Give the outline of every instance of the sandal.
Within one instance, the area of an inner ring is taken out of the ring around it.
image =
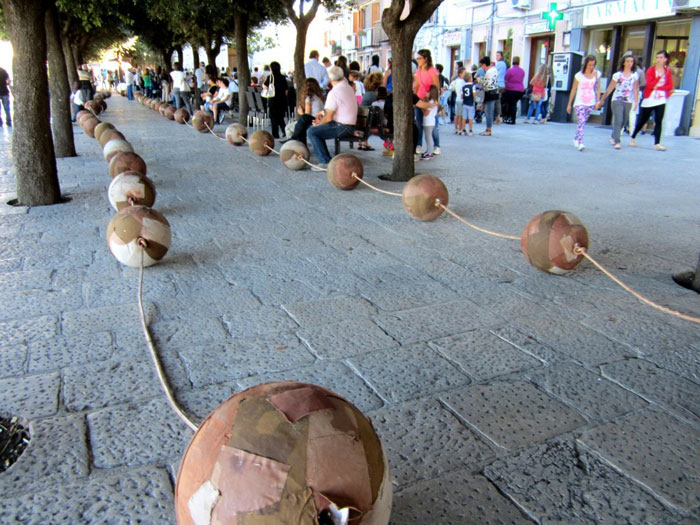
[[[490,136],[492,135],[491,132],[487,132],[483,131],[485,132],[480,132],[479,135],[482,136]]]

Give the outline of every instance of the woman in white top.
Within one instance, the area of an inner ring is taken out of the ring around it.
[[[314,121],[315,115],[323,111],[324,105],[323,92],[317,80],[312,77],[307,77],[304,82],[299,99],[304,101],[303,106],[301,104],[297,107],[298,117],[291,140],[295,140],[300,141],[306,144],[306,133],[309,127],[311,127]]]
[[[178,109],[184,105],[189,113],[192,114],[189,98],[189,87],[185,85],[186,81],[184,72],[182,71],[180,63],[176,62],[174,65],[174,69],[170,74],[173,88],[172,93],[175,103],[175,107]],[[185,95],[181,94],[181,91],[185,91]],[[187,89],[183,89],[184,86]]]
[[[624,125],[628,122],[630,111],[636,111],[639,98],[639,79],[636,72],[636,61],[634,57],[630,55],[624,55],[620,61],[617,72],[613,74],[612,80],[605,93],[595,107],[597,109],[602,108],[603,103],[614,89],[611,106],[613,114],[613,129],[610,141],[615,149],[620,149],[621,131]]]
[[[582,68],[580,72],[576,73],[567,108],[567,113],[571,113],[573,103],[577,118],[577,128],[574,140],[574,146],[580,151],[584,150],[583,138],[584,134],[584,127],[600,96],[600,81],[601,73],[595,69],[596,59],[594,55],[587,55],[584,60]]]

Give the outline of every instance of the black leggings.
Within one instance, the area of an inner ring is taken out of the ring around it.
[[[654,130],[655,144],[659,144],[661,139],[662,125],[665,109],[665,104],[666,103],[651,107],[642,107],[640,114],[636,122],[636,126],[632,136],[633,140],[650,118],[652,111],[654,112],[654,119],[655,125]]]

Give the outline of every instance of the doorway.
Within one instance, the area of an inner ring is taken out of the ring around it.
[[[543,64],[547,64],[549,56],[554,44],[554,35],[544,35],[546,36],[533,37],[531,41],[529,72],[528,78],[532,79],[536,73],[538,68]]]

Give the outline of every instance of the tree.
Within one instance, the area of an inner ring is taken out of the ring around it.
[[[284,0],[284,4],[287,16],[291,20],[297,31],[294,55],[294,81],[297,86],[302,86],[306,77],[305,78],[304,64],[306,39],[309,26],[315,17],[319,7],[322,4],[329,9],[335,8],[340,2],[336,0],[313,0],[309,9],[304,14],[304,4],[305,0],[299,0],[299,14],[295,11],[294,6],[295,0]],[[298,95],[301,90],[297,90]]]
[[[52,4],[48,6],[45,16],[45,25],[50,78],[49,86],[50,90],[51,118],[55,154],[58,158],[76,156],[71,118],[69,94],[71,90],[69,85],[65,60],[58,22],[56,6]]]
[[[418,31],[444,0],[427,0],[413,3],[408,7],[408,0],[393,0],[391,6],[383,11],[381,22],[384,29],[389,37],[392,51],[393,118],[394,122],[394,141],[395,149],[390,180],[407,181],[415,174],[413,143],[413,98],[412,87],[413,83],[411,61],[414,41]],[[407,6],[409,10],[407,16],[404,10]]]
[[[56,204],[61,199],[49,119],[48,81],[45,64],[47,54],[45,22],[46,0],[1,0],[9,34],[14,54],[13,58],[15,117],[12,148],[16,173],[17,200],[19,204],[29,206]]]

